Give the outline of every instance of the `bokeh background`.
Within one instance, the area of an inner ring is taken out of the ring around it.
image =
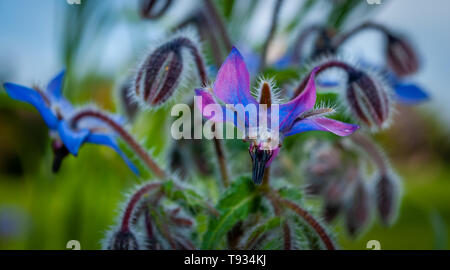
[[[68,71],[64,95],[76,104],[94,103],[106,110],[121,113],[119,86],[129,75],[152,42],[161,37],[186,14],[200,5],[201,1],[178,1],[160,21],[143,21],[137,13],[137,1],[111,0],[83,0],[81,5],[70,5],[64,0],[0,0],[0,82],[10,81],[26,85],[36,84],[44,86],[51,77],[64,68]],[[47,128],[38,114],[31,106],[11,100],[0,87],[0,249],[65,249],[68,241],[73,239],[80,241],[82,249],[98,249],[104,233],[113,222],[124,193],[141,180],[135,177],[111,149],[85,145],[77,158],[67,157],[58,175],[51,172],[52,153]],[[386,228],[375,224],[357,239],[351,239],[344,233],[338,233],[339,243],[343,249],[365,249],[367,240],[380,240],[382,249],[447,249],[449,241],[450,215],[450,92],[448,88],[448,75],[450,71],[450,16],[450,2],[446,0],[382,0],[382,5],[373,6],[367,5],[365,13],[351,19],[353,24],[368,18],[387,25],[407,35],[418,51],[422,62],[421,70],[413,79],[431,94],[430,100],[422,105],[413,107],[399,107],[395,125],[377,136],[403,181],[403,196],[398,220],[392,227]],[[169,130],[167,110],[142,112],[130,128],[145,146],[151,149],[161,164],[165,162]],[[261,0],[255,6],[256,12],[245,29],[248,43],[257,44],[262,42],[267,32],[273,0]],[[379,36],[374,33],[367,33],[350,42],[345,49],[348,54],[377,63],[382,61]],[[322,20],[328,0],[318,0],[318,4],[301,20],[304,25]],[[287,24],[295,15],[303,1],[287,0],[281,12],[282,24]],[[279,36],[279,50],[283,50],[283,36]]]

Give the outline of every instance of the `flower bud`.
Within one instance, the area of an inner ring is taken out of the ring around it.
[[[386,126],[390,117],[391,110],[390,109],[390,102],[386,87],[381,81],[363,72],[355,70],[350,70],[348,73],[348,82],[346,94],[346,99],[354,116],[369,127],[371,128],[380,129]]]
[[[369,201],[369,193],[366,187],[362,181],[358,180],[354,189],[352,198],[349,203],[348,207],[346,211],[346,224],[348,233],[353,236],[360,232],[363,227],[368,223],[369,219],[370,210]]]
[[[410,75],[416,72],[419,66],[419,62],[415,52],[411,45],[405,40],[394,36],[389,34],[387,38],[386,53],[387,63],[392,70],[400,77]]]
[[[306,147],[310,156],[305,163],[305,172],[307,181],[306,192],[312,195],[318,195],[323,193],[336,179],[342,169],[341,154],[337,148],[327,143],[319,142],[320,143],[314,142],[311,145]]]
[[[126,115],[129,120],[133,120],[137,113],[139,109],[138,105],[129,94],[130,84],[131,83],[127,82],[122,84],[119,90],[120,92],[120,99],[122,107]]]
[[[178,39],[164,44],[153,52],[145,61],[139,69],[135,81],[134,90],[139,99],[153,107],[163,103],[172,96],[178,86],[180,77],[183,69],[183,64],[180,50],[180,46],[177,42]]]
[[[107,240],[106,247],[106,249],[111,250],[139,250],[140,246],[136,237],[131,231],[127,230],[120,230],[114,233],[113,233],[109,240]]]
[[[395,183],[392,177],[387,175],[382,175],[378,180],[376,184],[376,190],[375,188],[376,196],[377,210],[382,221],[385,225],[389,225],[395,217],[396,212],[397,190]]]
[[[172,2],[172,0],[141,0],[139,8],[141,17],[144,18],[150,19],[154,19],[158,18],[164,14],[170,6]]]
[[[186,55],[183,54],[183,49],[187,49],[193,57],[203,84],[206,80],[206,73],[202,57],[199,49],[196,43],[187,37],[178,36],[156,48],[145,60],[138,69],[134,82],[134,86],[133,91],[137,99],[151,107],[157,106],[166,102],[175,92],[183,78],[188,66],[185,62]]]

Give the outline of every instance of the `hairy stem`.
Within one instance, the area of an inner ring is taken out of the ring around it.
[[[273,11],[271,25],[268,35],[264,44],[261,57],[261,61],[259,69],[260,71],[266,66],[267,62],[267,51],[274,36],[277,28],[280,10],[283,2],[283,0],[276,0],[275,7]]]
[[[225,154],[223,149],[223,145],[221,141],[214,136],[213,140],[217,157],[222,178],[223,183],[225,187],[228,187],[230,182],[229,177],[228,169],[227,167]],[[195,46],[191,46],[188,44],[184,46],[186,46],[190,49],[194,57],[194,58],[203,87],[208,84],[208,78],[206,70],[203,59],[200,53]]]
[[[366,22],[341,35],[337,37],[336,38],[333,42],[333,48],[337,49],[351,37],[363,30],[369,29],[373,29],[379,31],[387,36],[391,35],[389,30],[384,26],[376,23],[370,22]]]
[[[324,71],[330,68],[340,68],[347,72],[353,71],[355,69],[354,68],[347,64],[343,62],[331,60],[319,66],[317,71],[315,75],[317,76]],[[293,94],[292,99],[294,99],[299,95],[302,93],[306,86],[308,81],[311,74],[310,72],[302,81],[298,87],[296,89]]]
[[[222,142],[218,139],[215,136],[213,140],[214,144],[216,153],[222,178],[222,180],[224,187],[228,187],[230,182],[227,165]]]
[[[144,162],[147,166],[158,178],[163,179],[166,177],[166,173],[157,164],[150,156],[144,148],[133,138],[131,134],[127,131],[119,124],[106,114],[102,112],[88,109],[80,111],[73,116],[71,120],[71,124],[75,129],[80,120],[87,118],[95,118],[100,120],[111,128],[121,136],[122,138],[134,151]]]
[[[194,63],[195,63],[202,85],[205,86],[208,82],[208,78],[207,73],[203,59],[202,55],[201,54],[196,45],[190,39],[184,38],[180,38],[182,46],[190,51],[194,59]]]
[[[364,135],[360,133],[356,133],[351,136],[350,135],[350,139],[364,150],[377,166],[381,174],[384,175],[387,173],[388,167],[385,161],[386,159],[378,147],[369,138]]]
[[[284,249],[287,250],[291,250],[292,248],[292,239],[290,227],[287,221],[288,220],[285,220],[282,225]],[[276,216],[280,217],[282,213],[282,208],[280,204],[280,200],[276,197],[270,191],[265,193],[266,196],[270,202],[274,210]]]
[[[293,211],[309,224],[313,230],[315,230],[318,235],[321,239],[325,246],[328,250],[336,250],[335,246],[333,242],[325,230],[320,224],[311,214],[301,207],[293,202],[285,199],[283,198],[279,198],[280,202]]]
[[[223,21],[215,6],[215,4],[210,0],[204,0],[205,7],[206,11],[206,13],[210,15],[221,36],[227,50],[227,51],[231,51],[232,47],[232,43],[225,26]]]
[[[310,35],[311,34],[315,32],[322,31],[323,27],[319,25],[311,25],[302,31],[302,32],[299,36],[294,44],[291,61],[292,64],[298,64],[302,58],[302,56],[304,45],[306,40]]]
[[[133,194],[131,198],[128,202],[126,206],[125,211],[122,217],[121,228],[122,231],[128,231],[130,227],[132,221],[134,217],[133,216],[135,211],[134,211],[138,203],[144,195],[148,194],[149,192],[161,187],[161,183],[149,183],[143,186]]]

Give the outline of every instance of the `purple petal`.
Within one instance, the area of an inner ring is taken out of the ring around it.
[[[231,52],[219,70],[213,88],[215,96],[226,104],[243,104],[245,107],[248,103],[258,104],[250,92],[250,88],[249,73],[243,58],[237,49],[233,47]]]
[[[328,118],[320,117],[315,118],[311,118],[302,120],[296,122],[289,131],[285,133],[285,136],[288,136],[307,131],[324,131],[331,132],[339,136],[347,136],[351,134],[357,130],[359,126],[352,124],[345,123],[343,122]]]
[[[279,106],[280,130],[284,130],[290,128],[292,124],[299,115],[304,112],[313,109],[316,101],[316,95],[315,74],[317,71],[317,67],[310,73],[308,81],[304,90],[294,99],[287,103],[283,104]]]
[[[11,83],[5,83],[4,87],[8,95],[13,99],[28,103],[34,106],[38,110],[46,124],[50,129],[57,129],[59,120],[49,107],[49,103],[48,105],[40,93],[33,89],[19,85]]]
[[[63,70],[51,80],[47,87],[47,93],[52,97],[53,97],[57,100],[59,100],[62,96],[62,90],[64,79],[65,71]]]
[[[237,121],[241,121],[240,122],[244,128],[245,123],[243,118],[237,118],[232,110],[223,106],[219,105],[215,100],[211,93],[208,92],[208,90],[200,89],[196,89],[195,92],[197,97],[201,97],[201,105],[199,99],[195,99],[196,105],[199,109],[203,116],[209,120],[220,123],[221,122],[226,122],[227,120],[233,124],[238,127]],[[213,104],[219,106],[222,110],[222,115],[218,115],[213,113],[208,113],[205,111],[205,107]]]

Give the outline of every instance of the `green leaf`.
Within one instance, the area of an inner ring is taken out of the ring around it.
[[[207,203],[202,196],[197,193],[192,189],[185,187],[181,189],[172,181],[167,181],[163,186],[164,192],[167,198],[173,201],[176,201],[192,212],[197,212],[197,210],[202,209],[208,211]]]
[[[234,181],[229,189],[223,194],[216,207],[220,214],[220,216],[216,218],[214,217],[210,219],[208,229],[203,238],[203,242],[201,246],[202,249],[213,249],[219,244],[223,242],[223,239],[226,234],[236,223],[245,219],[253,210],[259,201],[258,193],[255,186],[249,177],[241,177]]]

